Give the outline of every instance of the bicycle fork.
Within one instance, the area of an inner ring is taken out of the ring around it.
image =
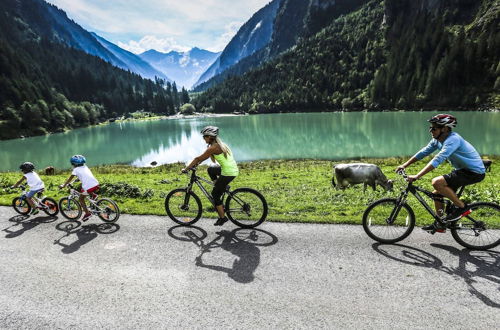
[[[184,203],[180,207],[181,210],[186,211],[189,209],[189,203],[190,193],[192,189],[192,184],[189,184],[186,189],[186,193],[184,197]]]
[[[405,203],[407,199],[408,193],[407,191],[403,191],[400,196],[397,200],[396,206],[394,208],[391,212],[391,213],[388,219],[386,219],[386,222],[390,225],[392,225],[396,219],[401,209],[403,204]]]

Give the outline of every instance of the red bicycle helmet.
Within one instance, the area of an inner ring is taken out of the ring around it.
[[[442,126],[446,126],[450,128],[453,128],[457,126],[457,121],[456,117],[453,116],[448,114],[439,114],[435,116],[428,120],[428,122],[437,124],[438,125]]]

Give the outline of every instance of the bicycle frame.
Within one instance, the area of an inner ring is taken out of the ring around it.
[[[420,192],[424,194],[433,200],[437,197],[443,197],[427,190],[414,185],[412,182],[409,182],[406,188],[400,195],[398,199],[398,207],[394,209],[390,216],[391,222],[395,219],[398,214],[402,204],[406,201],[409,193],[415,196],[415,197],[435,220],[442,223],[442,219],[419,193]],[[464,185],[458,189],[457,196],[460,197],[464,189]],[[404,171],[399,174],[401,174],[406,181],[408,177]],[[447,205],[452,202],[445,200],[445,204]]]
[[[70,193],[68,196],[68,200],[71,200],[69,201],[76,199],[76,200],[79,204],[79,199],[82,194],[76,189],[71,185],[73,184],[69,184],[66,186],[70,187]],[[97,208],[97,195],[95,195],[95,198],[92,198],[91,194],[90,196],[89,194],[87,199],[90,203],[92,208]]]
[[[41,201],[47,196],[43,196],[39,198],[40,197],[36,196],[42,193],[40,192],[32,196],[31,198],[34,204],[34,205],[38,207],[42,205]],[[28,187],[24,185],[20,185],[19,188],[23,189],[23,191],[20,197],[22,199],[27,199],[27,194],[29,190],[25,188],[27,188]]]
[[[197,175],[196,174],[196,170],[197,169],[193,168],[189,170],[193,171],[192,172],[191,174],[190,181],[186,189],[187,191],[184,202],[186,206],[187,205],[189,200],[189,192],[191,192],[193,187],[193,184],[196,184],[205,196],[211,203],[215,208],[214,201],[211,195],[205,188],[202,183],[203,182],[204,182],[214,187],[214,183],[204,178]],[[225,193],[228,192],[226,193],[230,194],[227,187]]]

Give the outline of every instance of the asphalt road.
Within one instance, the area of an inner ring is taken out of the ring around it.
[[[226,328],[236,329],[345,328],[421,328],[498,329],[500,324],[500,249],[483,252],[465,250],[456,243],[449,234],[428,235],[417,228],[401,245],[379,245],[366,236],[361,226],[304,224],[265,223],[256,231],[239,229],[230,223],[222,227],[213,227],[213,220],[201,219],[195,228],[178,227],[166,217],[122,215],[116,226],[105,226],[93,217],[88,224],[74,228],[60,216],[56,219],[42,216],[27,218],[18,215],[10,208],[0,206],[0,329],[116,329],[182,328],[197,329]]]

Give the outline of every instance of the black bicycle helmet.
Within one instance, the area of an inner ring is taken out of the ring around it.
[[[28,172],[33,171],[35,168],[34,164],[30,162],[23,162],[19,167],[22,171],[27,173]]]
[[[202,129],[201,134],[204,136],[211,136],[215,137],[218,136],[219,128],[214,126],[206,126],[206,127]]]
[[[453,116],[448,114],[439,114],[435,116],[428,120],[428,122],[437,124],[437,125],[441,126],[445,126],[451,128],[453,128],[457,126],[457,121],[456,117]]]

